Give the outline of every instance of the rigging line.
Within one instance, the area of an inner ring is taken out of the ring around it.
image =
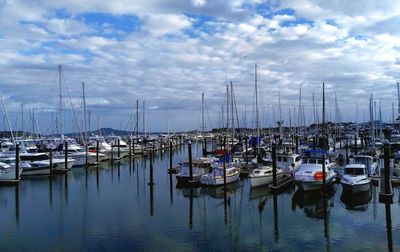
[[[236,97],[234,89],[232,88],[233,97],[232,97],[234,105],[236,117],[237,125],[238,130],[240,128],[239,121],[238,112],[237,110]]]
[[[209,129],[212,129],[212,127],[209,111],[207,106],[207,102],[205,101],[204,100],[204,104],[207,115],[209,125]]]
[[[57,73],[55,73],[55,79],[54,77],[53,82],[51,86],[50,92],[45,101],[46,101],[45,104],[51,104],[50,102],[50,98],[52,97],[54,92],[55,86],[56,81],[55,80],[57,77]],[[39,113],[39,118],[38,120],[40,123],[45,116],[45,112],[48,112],[48,110],[43,109],[45,110],[40,110],[41,113]],[[53,123],[52,121],[51,123]]]
[[[71,106],[75,120],[75,122],[80,134],[82,142],[86,145],[86,139],[84,139],[81,128],[80,127],[78,122],[77,117],[72,101],[68,87],[66,83],[65,77],[64,74],[62,66],[61,68],[61,73],[64,85],[67,92],[67,94],[71,104]]]
[[[136,111],[132,111],[128,120],[124,129],[124,131],[127,131],[129,125],[131,125],[130,129],[132,132],[133,117],[133,113]]]

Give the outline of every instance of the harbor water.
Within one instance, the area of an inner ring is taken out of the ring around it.
[[[62,175],[24,179],[16,186],[0,186],[0,251],[79,251],[83,250],[96,251],[280,251],[363,251],[370,250],[379,251],[400,251],[399,198],[399,190],[394,188],[394,203],[389,206],[378,202],[379,187],[373,187],[372,191],[356,195],[344,195],[340,184],[336,184],[323,196],[320,192],[302,193],[294,187],[281,194],[274,196],[263,188],[251,189],[249,180],[245,178],[236,183],[229,185],[225,195],[223,187],[211,188],[177,188],[175,176],[167,173],[168,163],[168,151],[154,154],[153,169],[153,185],[151,181],[151,172],[150,157],[138,157],[130,163],[128,157],[118,162],[103,162],[99,167],[75,168]],[[187,149],[183,146],[174,150],[174,165],[187,158]]]

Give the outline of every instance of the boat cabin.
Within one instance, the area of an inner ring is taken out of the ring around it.
[[[368,172],[365,165],[363,164],[348,164],[344,169],[344,175],[356,176],[363,175],[367,175],[368,173]]]
[[[277,167],[284,170],[286,172],[291,171],[289,170],[297,169],[301,163],[301,159],[300,155],[296,154],[277,154]]]

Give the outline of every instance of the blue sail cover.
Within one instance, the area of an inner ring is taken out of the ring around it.
[[[225,158],[225,162],[228,162],[226,163],[230,162],[231,158],[230,154],[231,153],[227,152]],[[224,162],[223,155],[218,161],[218,163],[223,163]]]
[[[261,136],[252,136],[249,140],[249,145],[251,146],[255,143],[256,145],[260,145],[262,139]]]

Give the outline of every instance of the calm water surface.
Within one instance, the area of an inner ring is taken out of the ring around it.
[[[139,158],[130,165],[127,159],[120,162],[104,163],[97,170],[94,166],[86,170],[82,168],[73,169],[66,175],[59,175],[51,179],[45,178],[25,179],[17,186],[0,187],[0,251],[33,250],[37,251],[50,250],[75,251],[79,250],[112,251],[124,250],[137,251],[277,251],[285,250],[322,251],[374,250],[379,251],[400,251],[399,220],[399,191],[395,188],[394,204],[387,206],[378,202],[378,190],[374,187],[371,193],[353,196],[342,195],[342,187],[338,184],[334,186],[325,201],[319,193],[299,193],[293,188],[277,196],[273,196],[263,189],[251,190],[249,181],[244,179],[230,186],[225,200],[222,188],[206,188],[184,189],[176,188],[176,179],[167,174],[168,152],[157,154],[154,159],[154,185],[150,186],[150,158]],[[182,147],[174,150],[174,163],[187,158],[186,148]]]

